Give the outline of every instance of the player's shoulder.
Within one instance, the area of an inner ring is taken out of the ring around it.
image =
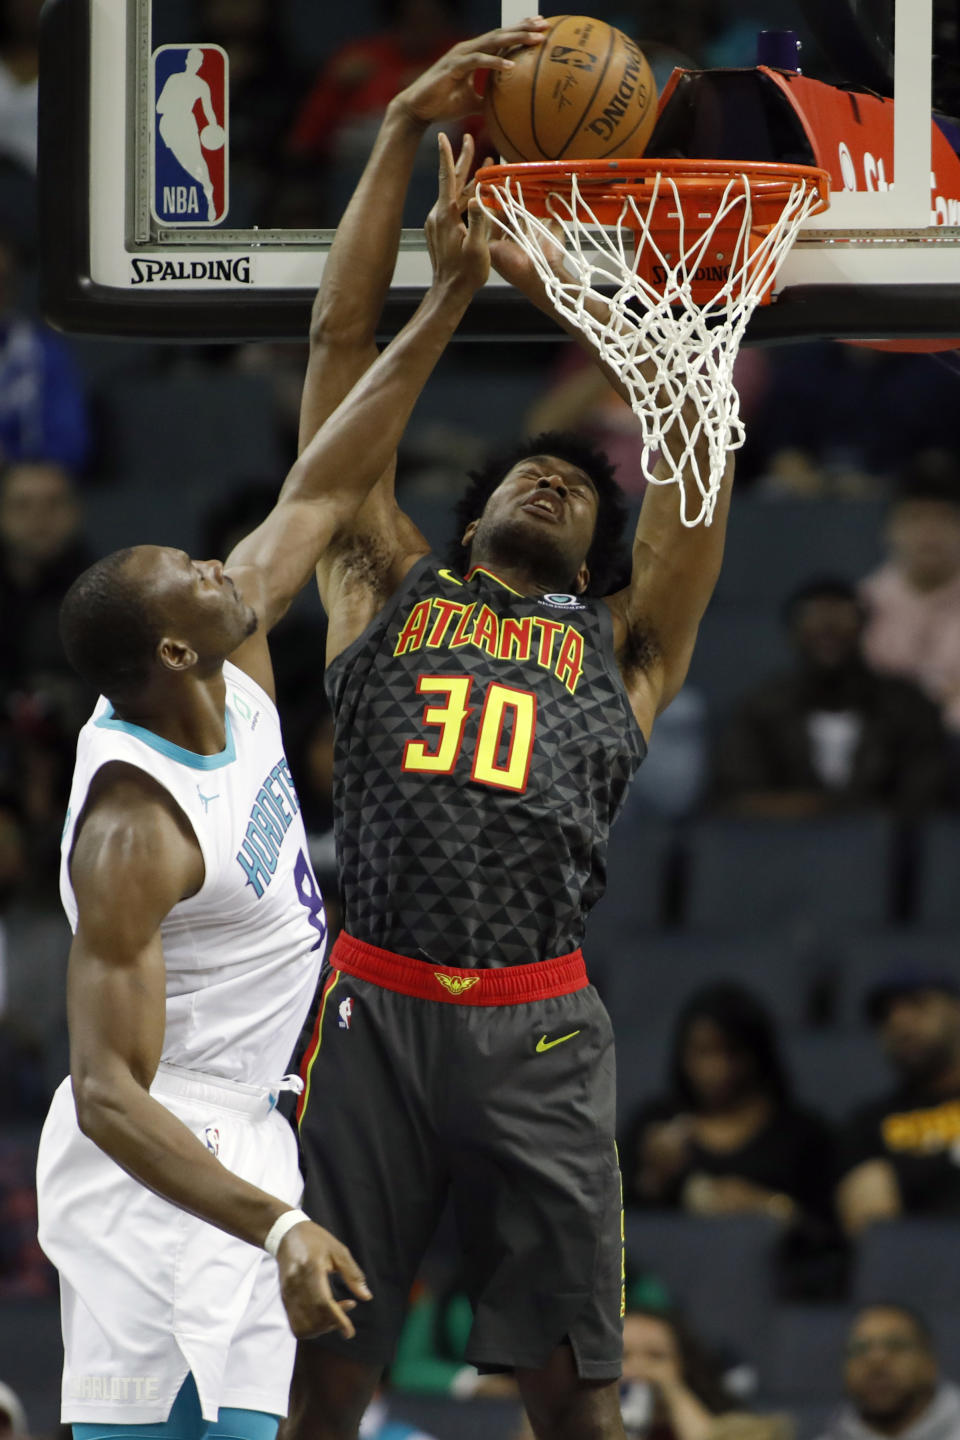
[[[126,854],[149,853],[156,843],[177,834],[192,837],[192,829],[170,791],[154,776],[138,766],[114,759],[101,766],[91,781],[82,813],[76,826],[74,849],[95,847],[122,848]]]
[[[162,885],[168,877],[180,888],[202,862],[200,848],[190,822],[168,790],[147,771],[121,761],[112,761],[102,766],[92,780],[83,809],[75,828],[70,867],[73,884],[102,897],[106,892],[122,902],[127,884]]]

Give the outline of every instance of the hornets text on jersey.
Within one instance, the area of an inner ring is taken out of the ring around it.
[[[429,555],[414,566],[397,593],[358,639],[330,664],[326,680],[336,722],[335,778],[336,834],[347,932],[366,943],[432,963],[470,969],[525,964],[566,954],[580,946],[586,914],[604,890],[608,833],[646,749],[613,654],[612,616],[604,602],[570,595],[523,596],[480,567],[461,579]]]

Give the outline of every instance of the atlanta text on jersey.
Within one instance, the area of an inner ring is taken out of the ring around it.
[[[400,631],[394,651],[395,655],[411,653],[423,647],[435,650],[445,647],[452,650],[473,645],[499,660],[525,663],[533,659],[544,669],[551,670],[571,694],[575,694],[583,669],[583,637],[580,631],[565,622],[536,616],[500,618],[488,605],[476,602],[464,603],[433,597],[418,602],[410,612]]]

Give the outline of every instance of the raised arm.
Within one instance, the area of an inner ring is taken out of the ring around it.
[[[413,318],[370,367],[301,453],[284,483],[274,510],[231,554],[226,566],[259,616],[260,630],[231,657],[268,688],[272,684],[263,636],[313,574],[321,557],[331,548],[342,549],[358,511],[395,450],[417,398],[455,330],[476,289],[485,282],[489,269],[488,222],[476,201],[470,201],[467,224],[460,218],[460,187],[449,140],[439,136],[440,196],[426,223],[434,280]]]
[[[626,589],[607,598],[613,617],[618,660],[636,718],[648,740],[656,717],[669,704],[684,683],[702,617],[714,590],[722,562],[733,475],[733,459],[729,454],[711,525],[684,526],[681,520],[681,497],[675,484],[647,486],[633,543],[631,579]],[[498,237],[490,247],[492,263],[538,307],[553,318],[597,364],[616,391],[629,403],[630,396],[618,373],[608,365],[585,334],[556,311],[533,265],[516,244]],[[708,461],[706,441],[701,436],[680,472],[686,513],[696,513],[701,505],[695,470],[705,475]],[[682,432],[692,433],[697,419],[693,401],[687,400],[680,422],[666,437],[665,446],[677,458],[683,449]],[[606,322],[609,313],[603,301],[592,302],[596,316]],[[667,474],[667,463],[660,459],[657,475]],[[559,248],[555,257],[557,265],[563,264]]]
[[[538,17],[459,43],[391,101],[361,179],[337,227],[313,309],[310,336],[310,353],[301,406],[300,439],[301,450],[376,357],[375,333],[397,258],[404,204],[418,148],[429,125],[464,118],[481,107],[472,81],[478,68],[503,69],[513,65],[505,53],[518,45],[539,44],[547,22]],[[464,180],[474,152],[469,138],[464,147],[462,167]],[[392,482],[392,465],[386,478]]]
[[[404,203],[418,147],[428,126],[462,119],[481,108],[473,80],[478,68],[505,69],[513,64],[506,53],[517,46],[541,44],[547,23],[539,16],[456,45],[391,102],[365,170],[338,227],[314,306],[310,334],[310,355],[301,404],[300,445],[306,447],[315,431],[376,359],[375,333],[396,262]],[[395,449],[385,457],[382,473],[347,526],[325,551],[316,569],[320,595],[331,622],[328,634],[328,660],[361,631],[401,581],[408,568],[430,548],[417,528],[398,508],[394,495]],[[458,195],[465,188],[473,158],[473,140],[467,135],[455,170]]]
[[[202,856],[185,820],[163,790],[141,772],[115,764],[101,772],[74,850],[70,871],[80,916],[68,964],[68,997],[72,1083],[80,1129],[136,1180],[168,1201],[255,1246],[261,1246],[274,1222],[294,1205],[245,1182],[221,1164],[193,1132],[148,1093],[161,1057],[165,1022],[165,969],[159,926],[174,904],[199,890],[204,875]],[[300,1222],[281,1241],[278,1257],[283,1298],[294,1333],[305,1336],[336,1328],[352,1336],[352,1323],[330,1292],[328,1273],[338,1271],[358,1298],[369,1298],[361,1273],[346,1248],[319,1226]]]
[[[684,526],[680,518],[681,497],[675,484],[647,486],[633,542],[631,578],[626,589],[608,598],[614,621],[618,656],[636,718],[648,740],[655,719],[681,689],[687,675],[699,626],[715,587],[722,563],[733,475],[733,459],[729,454],[711,525]],[[679,481],[688,492],[687,511],[699,506],[700,494],[689,463]],[[693,465],[706,467],[705,443],[697,446]]]

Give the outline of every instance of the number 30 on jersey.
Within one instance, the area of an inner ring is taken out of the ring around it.
[[[471,780],[520,794],[526,788],[532,756],[536,728],[537,698],[535,693],[491,682],[484,697],[472,762]],[[439,733],[433,746],[422,740],[408,740],[404,748],[402,768],[406,772],[451,774],[460,758],[467,719],[476,706],[470,704],[474,678],[461,675],[421,675],[417,682],[417,693],[437,699],[427,701],[423,714],[424,726],[437,727]]]

